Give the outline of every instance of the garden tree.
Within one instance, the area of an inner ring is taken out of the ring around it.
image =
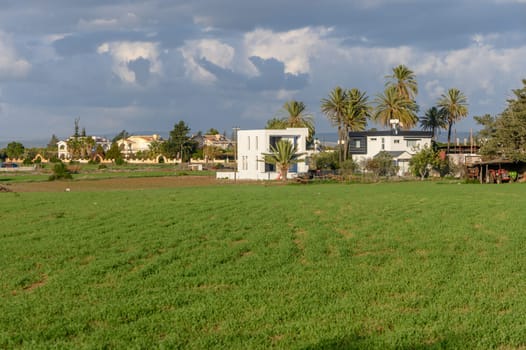
[[[349,132],[356,131],[361,131],[365,130],[367,123],[367,119],[371,117],[371,107],[368,103],[368,98],[365,93],[355,88],[347,90],[344,108],[343,124],[346,132],[345,143],[345,150],[343,156],[343,161],[347,161],[349,140]]]
[[[203,147],[202,154],[208,164],[209,159],[210,160],[215,159],[222,154],[222,149],[218,147],[209,145],[206,145]]]
[[[267,121],[267,123],[265,127],[265,129],[286,129],[287,125],[285,121],[279,118],[274,117],[274,118],[271,119]]]
[[[95,155],[99,155],[99,156],[103,157],[105,156],[105,152],[102,146],[103,145],[98,144],[95,150]]]
[[[13,141],[13,142],[8,143],[5,152],[8,158],[14,159],[18,159],[22,157],[23,156],[25,152],[25,148],[23,144],[18,142]]]
[[[420,126],[422,130],[428,131],[432,131],[432,139],[435,140],[436,132],[438,130],[447,128],[448,124],[446,117],[446,115],[443,110],[437,108],[437,107],[433,106],[426,111],[424,116],[420,120]]]
[[[481,146],[479,151],[482,156],[492,158],[496,157],[498,152],[498,147],[497,143],[493,139],[497,130],[497,117],[493,116],[486,114],[482,116],[475,116],[473,117],[477,124],[481,125],[482,129],[478,131],[477,137]]]
[[[59,162],[54,165],[53,170],[53,174],[49,176],[49,181],[52,181],[62,179],[72,179],[72,175],[70,171],[63,162]]]
[[[496,118],[493,125],[490,118],[487,119],[488,130],[488,134],[492,134],[487,143],[482,146],[480,153],[494,156],[498,155],[507,159],[514,161],[526,161],[526,79],[522,79],[523,88],[513,90],[514,98],[508,100],[505,110]]]
[[[162,142],[158,140],[153,140],[149,145],[149,158],[155,158],[163,153],[163,142]]]
[[[344,143],[347,139],[345,135],[345,127],[344,120],[345,116],[346,100],[346,91],[337,85],[330,93],[328,98],[323,98],[321,101],[321,110],[324,115],[328,118],[333,125],[337,127],[338,131],[339,158],[339,162],[343,162],[344,149],[346,149]]]
[[[277,142],[275,146],[270,145],[270,153],[263,153],[265,163],[275,164],[280,173],[281,179],[286,182],[288,170],[290,166],[299,162],[303,162],[304,160],[299,158],[306,154],[298,152],[297,147],[289,141],[285,139],[281,139],[281,140]]]
[[[81,158],[88,158],[90,157],[92,153],[96,143],[94,139],[92,137],[88,136],[83,136],[80,138],[81,144]],[[85,134],[85,130],[83,130],[84,135]]]
[[[429,175],[430,170],[431,170],[435,167],[440,167],[440,159],[437,152],[431,147],[424,146],[424,148],[415,154],[414,154],[409,163],[410,169],[415,176],[419,176],[422,180]]]
[[[121,131],[117,134],[115,136],[112,140],[112,142],[116,142],[122,139],[125,139],[129,137],[130,135],[127,131],[123,129],[122,131]]]
[[[116,141],[113,141],[111,145],[109,150],[106,153],[106,154],[105,158],[108,159],[112,160],[115,162],[120,159],[121,161],[123,158],[121,152],[118,145]]]
[[[297,128],[308,128],[308,133],[307,142],[311,144],[315,130],[313,119],[313,116],[306,111],[306,107],[304,103],[300,101],[291,100],[284,103],[281,112],[282,116],[283,115],[282,119],[286,127]]]
[[[67,142],[67,146],[72,159],[78,159],[81,155],[82,150],[81,152],[83,146],[80,138],[79,129],[79,124],[80,118],[76,118],[74,122],[74,132],[73,136],[68,139]]]
[[[329,151],[327,152],[323,152],[317,153],[312,156],[312,162],[311,168],[317,170],[335,170],[340,168],[340,163],[338,157],[338,152]]]
[[[389,153],[385,151],[380,151],[375,157],[371,158],[365,160],[365,169],[373,173],[375,177],[384,176],[392,176],[396,174],[399,168],[394,164],[393,157]]]
[[[408,100],[412,101],[414,105],[412,106],[413,110],[417,111],[418,109],[415,100],[416,96],[418,92],[418,86],[414,72],[408,68],[404,65],[400,65],[393,68],[393,74],[385,77],[389,80],[386,83],[386,87],[394,86],[399,95]]]
[[[190,129],[184,121],[180,121],[174,125],[174,129],[170,133],[168,140],[163,144],[163,153],[172,158],[179,158],[185,162],[189,161],[191,156],[197,148],[198,144],[195,140],[193,140],[188,136]]]
[[[218,130],[214,128],[210,128],[207,132],[206,134],[209,135],[216,135],[220,134]]]
[[[385,90],[383,94],[378,94],[374,102],[375,104],[374,120],[386,126],[390,126],[391,119],[395,119],[399,120],[399,125],[405,129],[410,129],[415,126],[418,120],[416,113],[414,101],[409,99],[404,96],[399,94],[397,87],[393,85],[389,85]]]
[[[466,97],[460,90],[455,88],[450,88],[447,93],[441,95],[440,99],[438,100],[437,105],[442,111],[445,115],[447,120],[448,126],[448,133],[447,150],[448,154],[450,150],[451,131],[453,124],[458,121],[464,117],[468,114],[468,106]]]

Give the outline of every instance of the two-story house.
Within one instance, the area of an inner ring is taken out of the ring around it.
[[[409,162],[413,155],[425,147],[431,147],[432,132],[423,131],[403,130],[393,129],[392,130],[380,131],[349,132],[349,152],[352,156],[352,159],[359,164],[368,158],[372,158],[382,151],[389,153],[392,156],[395,163],[399,168],[398,175],[405,175],[409,173]]]
[[[135,154],[140,151],[144,152],[150,150],[150,145],[154,142],[163,142],[162,138],[156,134],[151,135],[135,135],[127,137],[128,138],[118,140],[117,143],[121,152],[125,157],[129,157]]]
[[[237,150],[236,154],[237,162],[237,178],[241,179],[264,180],[275,180],[279,173],[274,164],[265,163],[263,153],[271,153],[271,145],[275,146],[277,142],[283,139],[288,140],[297,147],[297,151],[300,153],[306,152],[306,142],[308,135],[308,128],[288,128],[286,129],[270,129],[248,130],[237,130]],[[296,177],[300,173],[308,172],[308,166],[304,161],[291,166],[287,177],[292,178]]]

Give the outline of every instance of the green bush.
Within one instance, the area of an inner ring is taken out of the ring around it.
[[[63,179],[72,179],[72,175],[70,171],[66,166],[64,163],[60,162],[61,163],[56,163],[53,168],[53,173],[49,178],[50,181],[58,180]]]
[[[114,160],[115,165],[121,166],[126,164],[126,161],[121,157],[119,157]]]

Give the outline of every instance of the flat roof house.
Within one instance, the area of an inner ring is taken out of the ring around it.
[[[271,151],[270,146],[274,146],[279,140],[286,139],[293,143],[297,148],[298,152],[306,152],[306,147],[308,132],[308,128],[289,128],[285,129],[270,129],[248,130],[237,130],[237,173],[236,175],[238,179],[267,180],[274,180],[278,178],[279,172],[273,164],[265,163],[263,153],[268,153]],[[308,172],[308,166],[304,161],[291,166],[287,178],[295,178],[300,173]]]
[[[349,152],[352,156],[352,159],[359,164],[369,158],[373,158],[382,151],[388,152],[392,156],[395,163],[399,168],[398,175],[405,175],[409,173],[409,162],[413,155],[425,147],[431,147],[432,133],[424,131],[402,130],[393,129],[391,130],[377,131],[349,132]]]

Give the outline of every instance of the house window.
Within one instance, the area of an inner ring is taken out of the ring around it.
[[[385,150],[385,138],[381,138],[381,149],[384,150]]]
[[[400,142],[400,140],[399,139],[395,139],[394,142],[395,144],[399,144]]]
[[[361,147],[361,143],[360,140],[355,140],[355,148],[360,148]]]
[[[372,138],[369,140],[373,141],[377,141],[377,138]]]
[[[242,163],[242,169],[244,170],[248,170],[248,156],[243,156]]]

